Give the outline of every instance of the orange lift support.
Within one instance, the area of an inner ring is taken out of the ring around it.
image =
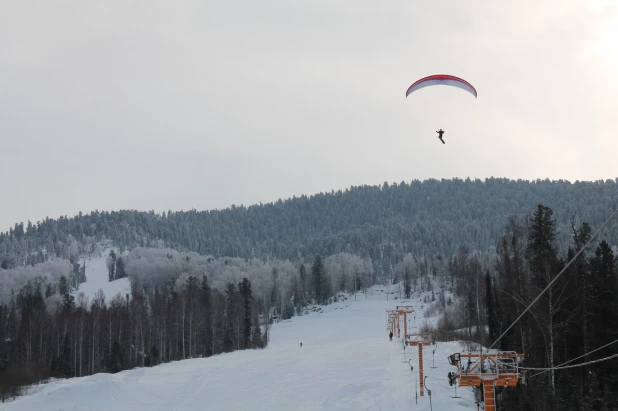
[[[470,386],[474,387],[480,391],[482,386],[483,399],[485,411],[495,411],[495,387],[515,387],[519,380],[520,376],[518,368],[519,364],[523,359],[524,355],[511,351],[501,351],[503,352],[485,353],[452,354],[448,358],[449,364],[457,367],[457,372],[448,374],[450,385],[456,384],[459,379],[459,386]],[[462,364],[462,359],[467,359],[466,364]]]
[[[433,344],[433,338],[431,334],[425,333],[420,334],[410,334],[406,336],[405,344],[409,346],[417,346],[419,351],[419,371],[420,393],[421,396],[424,396],[424,380],[423,375],[424,371],[423,364],[423,346],[427,346]]]
[[[409,314],[413,314],[414,312],[413,306],[398,306],[397,305],[396,310],[398,312],[399,316],[403,315],[404,331],[404,337],[408,335],[407,332],[407,315]],[[397,333],[397,337],[399,340],[400,336],[400,330],[399,321],[398,324]]]

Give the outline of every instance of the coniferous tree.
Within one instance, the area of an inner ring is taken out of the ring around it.
[[[489,335],[488,336],[492,343],[497,339],[499,330],[497,310],[496,304],[496,300],[494,296],[494,289],[492,279],[489,272],[487,270],[485,278],[485,289],[486,293],[485,298],[485,305],[487,312],[487,322]]]
[[[581,321],[575,322],[578,328],[571,333],[581,337],[582,343],[582,350],[576,350],[577,355],[589,352],[592,348],[591,343],[591,321],[595,291],[593,287],[594,279],[591,272],[591,261],[585,249],[579,256],[568,273],[572,280],[572,295],[571,302],[573,306],[577,308],[577,315]],[[591,228],[588,223],[583,223],[579,229],[575,227],[573,218],[571,224],[575,249],[569,249],[566,259],[571,260],[575,255],[591,238]]]
[[[305,263],[301,263],[299,270],[299,273],[301,281],[301,291],[303,298],[303,303],[305,303],[305,299],[307,288],[307,279],[306,268],[304,264]]]
[[[225,292],[226,296],[225,310],[224,327],[223,352],[233,352],[235,339],[234,337],[237,319],[237,293],[235,283],[227,283]]]
[[[405,269],[404,282],[404,294],[406,299],[410,299],[411,297],[411,292],[410,275],[408,271],[408,267],[406,265]]]
[[[255,310],[253,324],[254,324],[252,338],[252,348],[263,348],[264,346],[264,341],[258,315],[257,310]]]
[[[292,279],[292,286],[293,310],[295,307],[295,313],[299,315],[301,311],[301,307],[303,307],[303,299],[302,286],[298,283],[303,280],[301,280],[295,276]]]
[[[591,323],[592,332],[591,338],[593,347],[601,347],[614,341],[618,340],[618,279],[617,262],[608,243],[604,240],[598,246],[592,259],[592,282],[591,287],[596,297],[592,303],[592,312]],[[592,367],[594,373],[598,375],[599,389],[594,395],[605,397],[607,403],[618,404],[618,376],[615,365],[608,363],[600,363]],[[598,358],[607,357],[618,353],[618,346],[615,344],[597,353]]]
[[[212,355],[214,354],[211,349],[212,345],[213,323],[213,310],[211,302],[212,296],[212,292],[207,280],[206,274],[202,276],[201,297],[202,311],[204,309],[202,338],[203,338],[206,355]]]
[[[551,270],[555,265],[557,257],[555,248],[556,230],[556,224],[553,218],[553,210],[546,206],[539,204],[530,221],[531,224],[529,230],[528,238],[527,255],[530,267],[539,283],[547,285],[547,282],[544,273]]]
[[[124,263],[123,258],[119,256],[116,260],[115,277],[114,276],[115,279],[126,278],[127,275],[125,271]]]
[[[314,298],[316,303],[320,304],[323,302],[324,298],[325,285],[323,283],[325,276],[325,272],[322,257],[318,254],[315,259],[312,268],[312,274],[314,289]]]
[[[52,296],[55,293],[54,286],[52,283],[48,283],[46,287],[45,297],[48,298]]]
[[[108,366],[111,373],[116,373],[123,370],[123,360],[121,347],[119,341],[115,340],[112,346],[111,351],[109,366]]]
[[[527,259],[536,285],[540,291],[553,281],[558,272],[558,258],[555,246],[556,232],[556,224],[553,218],[553,210],[546,206],[539,204],[531,219],[528,234]],[[557,316],[561,307],[563,295],[555,291],[564,285],[560,282],[549,288],[542,298],[543,302],[539,314],[543,320],[547,329],[547,348],[546,355],[549,367],[553,368],[556,355],[555,351],[559,328],[561,328],[557,322]],[[553,391],[555,387],[555,370],[550,370],[550,384]]]
[[[65,276],[61,276],[60,281],[58,287],[59,293],[63,299],[63,306],[65,310],[70,310],[75,307],[75,300],[74,296],[70,294],[70,287],[68,281]]]
[[[109,282],[116,280],[116,254],[113,249],[111,249],[109,254],[108,267],[108,274]]]
[[[322,276],[320,281],[321,285],[321,304],[327,304],[329,299],[332,294],[332,290],[330,278],[327,274],[325,270],[323,264],[320,270],[321,276]]]
[[[245,276],[238,286],[240,297],[242,301],[243,319],[243,323],[242,346],[248,349],[251,345],[251,332],[252,326],[251,321],[252,315],[251,311],[252,297],[251,283]]]
[[[59,294],[63,296],[69,293],[70,291],[69,285],[67,279],[63,274],[60,278],[58,285],[58,290]]]
[[[73,370],[71,362],[71,349],[69,344],[69,340],[68,333],[65,333],[64,341],[62,347],[60,358],[58,360],[58,368],[62,376],[69,378],[73,376]]]

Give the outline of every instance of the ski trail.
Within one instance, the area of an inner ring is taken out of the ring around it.
[[[242,410],[369,411],[430,410],[428,392],[415,403],[415,386],[418,382],[418,349],[414,347],[403,348],[400,340],[389,341],[385,321],[385,308],[393,308],[404,301],[385,301],[384,295],[375,294],[354,302],[347,301],[323,307],[320,311],[272,325],[270,345],[262,350],[245,350],[203,358],[182,360],[149,368],[139,368],[114,374],[98,374],[86,377],[55,381],[38,386],[37,392],[0,405],[0,411],[61,410],[116,411],[234,409]],[[448,371],[453,371],[446,358],[448,354],[462,351],[458,342],[438,343],[435,360],[436,368],[431,370],[433,345],[424,349],[425,374],[432,394],[433,411],[448,410],[476,410],[471,389],[458,388],[459,399],[449,398],[455,393],[445,380]],[[408,302],[422,312],[420,299]],[[409,359],[415,371],[410,372]]]

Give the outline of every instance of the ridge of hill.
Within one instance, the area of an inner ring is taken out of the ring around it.
[[[132,248],[136,246],[167,247],[183,251],[194,251],[204,255],[250,258],[312,259],[316,254],[329,255],[346,252],[372,258],[378,277],[407,253],[453,255],[461,245],[473,250],[484,251],[496,246],[510,216],[526,219],[540,203],[552,208],[557,223],[559,252],[564,252],[572,242],[571,218],[597,228],[618,205],[618,179],[592,182],[578,182],[539,180],[534,181],[488,178],[483,181],[467,179],[413,181],[375,186],[359,186],[341,191],[296,197],[267,204],[232,206],[224,210],[149,212],[126,210],[109,212],[98,211],[69,218],[46,219],[36,224],[18,224],[7,233],[0,234],[0,267],[9,268],[45,260],[49,254],[68,259],[89,253],[99,241],[109,239],[118,247]],[[612,246],[618,243],[618,221],[612,221],[602,234]]]

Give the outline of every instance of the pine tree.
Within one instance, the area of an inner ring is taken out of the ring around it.
[[[543,274],[548,270],[552,270],[557,258],[557,254],[554,246],[556,235],[555,220],[553,220],[553,210],[546,206],[539,204],[533,216],[530,220],[531,225],[529,230],[528,237],[527,255],[531,269],[536,276],[539,282],[546,285],[546,280]]]
[[[323,293],[324,291],[324,286],[323,282],[325,278],[325,271],[322,259],[322,257],[318,254],[315,259],[312,268],[312,275],[314,287],[314,296],[316,303],[321,304],[324,300],[325,297]]]
[[[68,333],[65,333],[65,336],[61,352],[60,357],[58,361],[58,368],[62,376],[69,378],[73,376],[73,369],[71,365],[71,350],[68,337]]]
[[[259,318],[256,311],[254,318],[253,325],[254,323],[252,338],[252,347],[255,348],[263,348],[264,346],[264,339],[263,339],[261,327],[259,322]]]
[[[252,297],[251,282],[245,277],[242,281],[238,286],[240,296],[242,300],[243,318],[243,333],[242,335],[243,347],[248,348],[251,346],[251,320],[252,316],[251,309]]]
[[[487,312],[487,319],[489,335],[488,336],[492,343],[497,339],[499,330],[498,318],[496,310],[496,300],[494,296],[494,289],[492,279],[489,272],[487,270],[485,278],[485,289],[486,293],[485,298],[485,304]]]
[[[86,282],[87,282],[86,271],[85,260],[84,258],[84,263],[81,265],[79,273],[79,282],[80,284]]]
[[[109,282],[116,280],[116,255],[114,251],[115,250],[111,250],[109,254],[110,259],[108,261],[108,276]]]
[[[206,355],[208,356],[214,354],[211,349],[212,345],[212,341],[208,342],[212,337],[213,318],[212,303],[212,292],[210,287],[208,283],[206,275],[203,275],[202,279],[201,290],[201,303],[202,309],[205,313],[203,317],[203,328],[202,332]]]
[[[553,212],[551,208],[539,204],[531,220],[528,235],[527,258],[533,277],[538,288],[543,289],[554,279],[557,272],[558,257],[555,247],[556,230],[553,218]],[[550,287],[542,297],[543,301],[540,305],[543,320],[547,329],[547,357],[549,361],[549,367],[553,368],[554,366],[557,331],[562,328],[556,322],[556,317],[564,296],[555,292],[562,285],[558,283]],[[553,369],[550,373],[550,381],[552,392],[555,388],[555,373]]]
[[[121,347],[119,341],[115,340],[112,346],[110,359],[108,367],[111,373],[116,373],[122,371],[123,367],[123,361]]]
[[[236,323],[237,308],[236,304],[237,298],[237,293],[235,284],[230,282],[226,286],[225,292],[226,296],[226,304],[224,322],[223,352],[230,352],[234,350],[234,330]]]
[[[73,295],[69,294],[65,294],[63,297],[63,306],[66,310],[70,310],[74,308],[75,306],[75,299]]]
[[[75,302],[74,296],[70,294],[70,289],[67,278],[63,274],[60,278],[58,286],[59,293],[63,298],[63,306],[67,311],[75,307]]]
[[[127,275],[125,271],[124,262],[122,257],[118,257],[116,261],[115,275],[115,279],[125,278]]]
[[[273,281],[273,286],[271,290],[271,299],[270,301],[273,306],[277,307],[278,305],[278,296],[277,289],[278,291],[277,282],[278,274],[278,270],[277,268],[273,268],[271,273],[272,283]]]
[[[574,352],[578,355],[591,351],[591,321],[595,291],[593,288],[593,283],[594,279],[591,274],[591,260],[584,250],[578,257],[572,266],[566,274],[573,279],[573,283],[571,292],[573,296],[571,303],[577,310],[577,315],[580,321],[576,321],[576,328],[571,333],[581,338],[581,348]],[[591,228],[587,223],[583,223],[579,230],[575,226],[574,219],[572,219],[571,224],[575,249],[568,248],[567,260],[571,260],[575,255],[591,238]],[[583,385],[587,385],[587,381],[583,381]],[[583,368],[580,372],[586,372]]]
[[[10,348],[11,340],[2,338],[0,341],[0,375],[6,371],[10,364]],[[5,318],[1,315],[5,313],[3,313],[2,306],[0,306],[0,318]]]
[[[618,339],[618,279],[617,262],[608,243],[604,240],[597,248],[592,259],[592,266],[591,287],[595,296],[592,306],[592,315],[590,319],[592,332],[591,338],[593,347],[600,347]],[[608,393],[607,403],[618,400],[618,375],[614,364],[607,362],[597,364],[592,367],[598,375],[600,392]],[[600,351],[596,355],[600,358],[618,354],[618,346],[614,345]]]
[[[410,275],[408,270],[408,266],[406,265],[405,269],[404,282],[404,294],[406,299],[410,299],[411,297],[411,292]]]
[[[70,290],[66,276],[62,275],[60,278],[58,285],[58,290],[59,294],[63,296],[69,293]]]
[[[303,304],[305,303],[305,299],[307,288],[307,279],[306,268],[304,264],[301,264],[299,269],[299,273],[301,281],[301,291],[303,298]]]
[[[331,297],[332,293],[330,277],[327,274],[324,267],[322,265],[321,274],[322,275],[321,282],[321,292],[322,304],[327,304],[330,297]]]

